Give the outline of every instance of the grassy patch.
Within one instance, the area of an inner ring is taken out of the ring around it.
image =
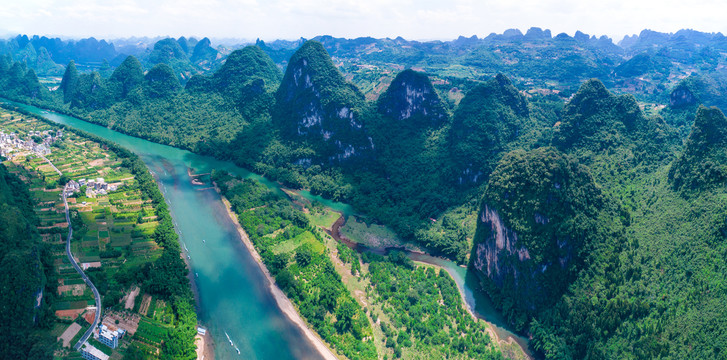
[[[320,211],[312,211],[306,214],[311,224],[317,227],[323,227],[321,228],[331,229],[332,225],[336,222],[341,215],[338,213],[328,209]]]
[[[314,252],[321,253],[324,251],[325,246],[319,241],[315,237],[311,232],[306,231],[291,239],[283,241],[271,247],[271,249],[275,254],[292,252],[299,247],[304,244],[309,244]]]
[[[146,319],[141,319],[136,333],[134,334],[134,338],[138,339],[149,344],[160,345],[165,337],[168,331],[166,327]]]
[[[31,196],[39,202],[46,202],[55,201],[60,199],[60,191],[31,191]]]
[[[347,238],[355,242],[363,244],[372,247],[381,247],[402,245],[402,242],[394,232],[382,225],[368,224],[363,221],[359,221],[354,217],[349,217],[343,227],[341,227],[341,233]]]

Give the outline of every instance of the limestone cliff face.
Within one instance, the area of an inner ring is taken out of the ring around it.
[[[614,219],[618,216],[604,216],[604,211],[612,211],[605,201],[588,170],[574,159],[553,148],[541,148],[528,151],[516,150],[505,155],[491,175],[484,196],[478,219],[471,259],[471,264],[483,281],[484,287],[511,322],[519,327],[525,324],[527,317],[555,303],[575,278],[588,249],[603,238],[603,219]]]
[[[372,142],[366,133],[363,123],[363,113],[366,105],[363,94],[354,86],[346,81],[335,67],[328,54],[320,43],[313,41],[308,41],[292,56],[276,96],[277,103],[273,118],[287,138],[299,141],[307,141],[323,160],[338,162],[366,154],[372,149]]]
[[[548,279],[545,273],[563,272],[568,268],[572,255],[572,250],[566,240],[556,241],[560,255],[553,259],[548,259],[542,262],[537,262],[532,259],[528,248],[518,241],[518,234],[506,226],[502,219],[496,210],[485,204],[479,216],[478,223],[478,231],[484,239],[475,246],[473,266],[493,284],[497,289],[512,291],[520,296],[515,302],[533,312],[545,296],[544,286]],[[537,213],[532,220],[541,225],[548,225],[549,219],[543,215]]]
[[[515,256],[518,261],[522,262],[531,258],[527,249],[522,247],[517,248],[517,234],[506,227],[498,213],[487,205],[485,205],[479,218],[480,224],[489,234],[486,241],[477,245],[476,256],[474,263],[476,269],[487,275],[491,279],[500,287],[503,285],[503,279],[506,273],[511,273],[517,279],[517,270],[511,265],[506,264],[505,257]]]

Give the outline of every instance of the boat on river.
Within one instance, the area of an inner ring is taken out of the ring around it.
[[[229,336],[226,332],[225,330],[225,334],[232,347],[235,347],[234,343],[232,341]]]

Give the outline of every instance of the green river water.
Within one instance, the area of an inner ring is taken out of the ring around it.
[[[220,359],[314,359],[321,358],[300,329],[283,314],[273,297],[268,281],[242,242],[234,224],[229,217],[220,196],[208,185],[192,185],[188,170],[201,174],[216,169],[258,180],[275,191],[281,191],[278,184],[228,162],[126,135],[79,119],[11,101],[0,99],[19,108],[57,123],[84,131],[117,143],[139,155],[155,176],[167,202],[186,257],[188,256],[192,278],[198,294],[198,317],[201,323],[208,328],[215,344],[215,358]],[[527,350],[527,341],[507,330],[502,316],[493,308],[489,298],[480,291],[475,275],[450,261],[426,255],[409,253],[414,260],[435,264],[444,268],[453,276],[464,296],[466,304],[479,317],[491,323],[501,340],[511,337]],[[354,215],[352,206],[335,202],[301,191],[301,195],[340,212],[345,216]],[[240,356],[228,340],[227,335],[240,351]]]

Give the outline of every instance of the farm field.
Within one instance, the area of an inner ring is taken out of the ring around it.
[[[122,300],[131,288],[135,273],[161,256],[163,250],[154,240],[155,229],[159,225],[154,203],[141,191],[132,171],[125,162],[106,146],[90,140],[80,135],[31,117],[0,109],[0,130],[5,134],[13,134],[21,139],[33,138],[38,143],[38,138],[52,133],[53,140],[44,159],[35,151],[17,148],[11,151],[4,165],[28,184],[38,220],[38,230],[50,250],[54,279],[48,279],[49,283],[57,284],[56,292],[49,297],[57,321],[51,329],[61,334],[72,320],[87,329],[95,305],[93,294],[71,265],[65,253],[65,243],[68,231],[61,194],[64,184],[76,182],[79,189],[68,199],[74,231],[71,246],[72,252],[101,293],[105,312],[110,310],[124,318],[135,318],[139,328],[122,339],[124,345],[114,350],[103,348],[115,358],[122,358],[129,348],[149,354],[159,354],[168,330],[174,328],[175,316],[172,307],[161,299],[148,295],[138,295],[133,308],[126,309]],[[79,353],[61,348],[56,351],[57,358],[81,358]],[[115,190],[94,188],[89,181],[99,183],[101,179],[104,184],[114,185]],[[146,297],[150,298],[144,313],[140,315],[140,301]],[[62,173],[58,174],[49,161]]]

